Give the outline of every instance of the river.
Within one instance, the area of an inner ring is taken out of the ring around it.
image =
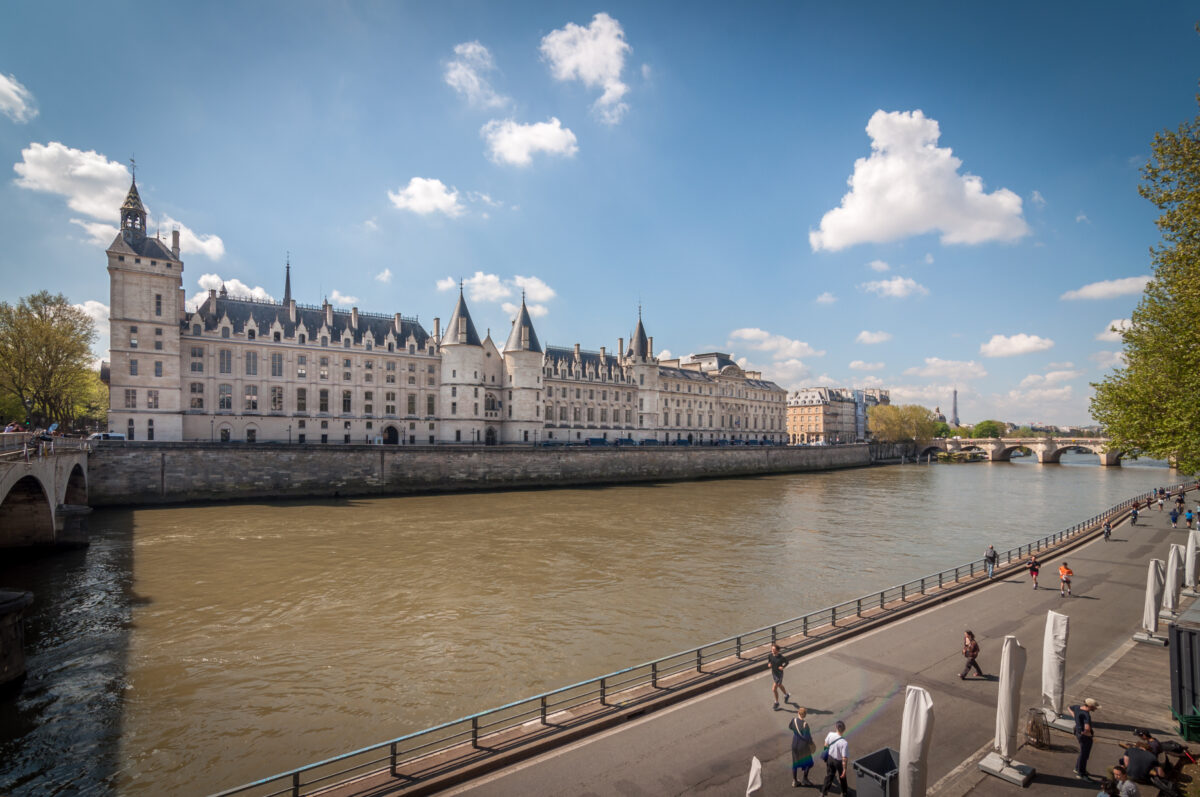
[[[416,497],[247,503],[98,511],[90,517],[91,547],[29,562],[0,564],[0,587],[33,590],[37,599],[28,619],[28,678],[16,696],[0,700],[0,794],[94,793],[200,795],[792,616],[979,557],[989,543],[1002,550],[1065,528],[1139,492],[1180,480],[1161,463],[1136,462],[1101,469],[1092,455],[1066,455],[1061,466],[1029,462],[890,467],[688,483]]]

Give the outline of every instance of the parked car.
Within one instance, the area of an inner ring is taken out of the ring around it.
[[[639,442],[639,446],[657,446],[662,444],[656,439],[645,439]]]
[[[126,439],[125,435],[123,433],[103,432],[90,434],[88,438],[90,440],[120,440],[122,441]]]

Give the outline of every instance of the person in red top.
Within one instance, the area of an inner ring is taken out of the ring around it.
[[[1060,595],[1067,596],[1071,594],[1071,579],[1073,572],[1069,567],[1065,560],[1059,568],[1060,582]]]

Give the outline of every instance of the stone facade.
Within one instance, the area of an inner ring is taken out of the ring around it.
[[[867,411],[870,406],[890,404],[890,396],[887,390],[814,387],[795,391],[787,397],[787,439],[790,444],[835,444],[867,441],[870,434],[867,422]]]
[[[616,352],[540,346],[524,300],[502,349],[489,336],[480,340],[462,292],[443,334],[437,317],[431,334],[414,318],[298,304],[292,297],[289,264],[281,303],[239,299],[214,289],[195,311],[186,310],[177,232],[170,247],[145,232],[146,215],[134,183],[121,210],[122,229],[108,250],[111,313],[110,428],[131,440],[351,444],[660,443],[786,443],[786,391],[755,372],[743,371],[727,353],[714,352],[683,360],[658,361],[640,317],[627,349],[620,338]]]

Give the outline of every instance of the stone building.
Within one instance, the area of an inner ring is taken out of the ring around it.
[[[186,310],[178,236],[173,232],[171,246],[146,234],[146,215],[134,182],[121,209],[121,231],[107,251],[111,305],[110,429],[133,440],[417,444],[594,443],[655,441],[659,443],[786,442],[786,391],[755,372],[742,370],[728,354],[713,352],[681,360],[658,361],[640,317],[627,349],[621,337],[615,353],[541,345],[524,300],[501,350],[489,334],[481,340],[462,291],[443,333],[436,317],[429,333],[416,318],[300,304],[292,297],[290,263],[286,268],[282,302],[230,297],[222,286],[193,310]]]
[[[870,434],[867,422],[869,406],[891,404],[887,390],[814,387],[794,391],[787,398],[787,428],[788,442],[792,444],[831,444],[861,442],[869,439]]]

